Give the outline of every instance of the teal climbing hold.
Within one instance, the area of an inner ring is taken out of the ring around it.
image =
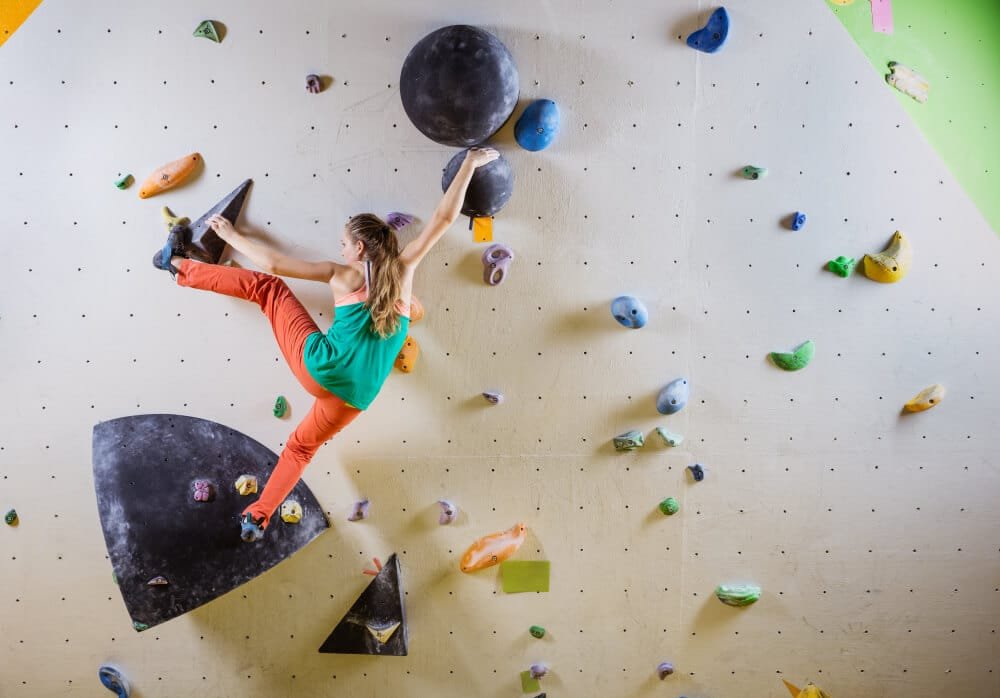
[[[15,509],[11,509],[5,514],[4,519],[7,525],[12,526],[16,526],[19,521],[17,513]]]
[[[766,168],[748,165],[741,170],[742,176],[747,179],[756,180],[765,177],[768,171]]]
[[[134,177],[130,174],[126,174],[115,180],[114,184],[118,189],[123,190],[127,188],[134,182]]]

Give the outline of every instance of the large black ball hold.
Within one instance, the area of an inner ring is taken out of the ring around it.
[[[445,145],[467,147],[484,142],[500,128],[513,112],[518,100],[518,73],[512,57],[505,45],[493,35],[476,27],[465,25],[454,25],[439,29],[427,35],[412,48],[403,63],[400,78],[400,93],[405,112],[416,128],[432,140]]]
[[[512,195],[514,183],[513,171],[508,161],[501,154],[497,159],[475,169],[468,187],[461,212],[471,218],[490,216],[502,209]],[[463,150],[452,157],[445,169],[442,179],[442,190],[446,191],[464,161],[468,150]]]

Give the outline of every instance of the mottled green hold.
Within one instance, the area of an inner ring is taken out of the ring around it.
[[[761,587],[754,585],[719,585],[715,591],[717,598],[723,603],[731,606],[740,607],[747,606],[754,603],[759,600],[761,593]]]
[[[192,36],[210,39],[212,41],[218,43],[220,42],[219,34],[214,24],[211,20],[205,20],[199,24]]]
[[[746,166],[741,171],[743,178],[754,180],[762,178],[766,176],[768,171],[767,168],[752,166]]]
[[[677,513],[680,508],[678,501],[674,497],[669,497],[659,503],[659,510],[665,515],[672,515]]]
[[[19,520],[16,510],[12,509],[5,514],[4,519],[7,525],[12,526],[16,526]]]
[[[112,578],[115,585],[118,585],[119,583],[116,573],[113,570],[112,574]]]
[[[633,430],[617,436],[613,439],[615,449],[619,451],[628,451],[643,447],[644,443],[644,437],[641,431]]]
[[[134,182],[134,177],[130,174],[126,174],[116,180],[114,184],[118,189],[123,190],[127,188]]]
[[[830,260],[827,264],[828,269],[844,279],[850,275],[856,265],[856,260],[853,258],[842,256],[838,256],[835,260]]]
[[[284,396],[278,396],[276,400],[273,408],[273,412],[274,416],[278,418],[282,418],[285,414],[287,410],[288,406],[287,401]]]
[[[151,627],[147,624],[136,621],[133,621],[133,626],[136,631],[140,632],[145,630]]]
[[[671,447],[675,447],[679,445],[683,442],[684,438],[682,435],[674,433],[662,427],[657,427],[655,431],[659,437],[663,440],[664,444]]]
[[[807,340],[796,348],[793,352],[771,352],[770,356],[775,365],[784,370],[789,371],[794,371],[799,370],[809,364],[813,357],[815,352],[815,345],[811,340]]]
[[[545,627],[534,625],[530,627],[529,631],[532,636],[538,639],[544,638],[546,632]]]

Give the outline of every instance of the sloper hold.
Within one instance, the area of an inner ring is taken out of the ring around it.
[[[93,473],[97,505],[109,557],[126,607],[137,631],[145,629],[190,611],[246,583],[300,550],[329,527],[322,508],[303,481],[298,482],[289,495],[315,513],[296,526],[272,526],[265,541],[251,548],[240,541],[237,518],[248,502],[231,486],[220,488],[211,506],[193,500],[190,484],[197,479],[230,484],[247,468],[252,468],[263,480],[269,477],[279,457],[256,441],[230,427],[210,421],[181,415],[152,414],[125,417],[98,423],[93,430]],[[150,589],[146,581],[158,574],[170,580],[169,588]]]
[[[141,186],[138,194],[140,198],[145,199],[176,186],[185,180],[195,169],[202,159],[199,153],[195,152],[161,166],[153,172],[146,178]]]
[[[723,603],[727,605],[739,607],[747,606],[752,604],[759,600],[761,592],[761,587],[754,585],[747,584],[745,585],[720,585],[716,588],[715,593],[718,599]]]
[[[507,530],[489,534],[478,539],[466,550],[460,563],[460,569],[464,572],[468,573],[501,563],[513,555],[523,543],[526,537],[526,526],[519,522]]]
[[[208,219],[217,214],[228,220],[235,226],[242,210],[247,193],[252,183],[252,179],[248,179],[243,182],[191,225],[192,235],[192,245],[200,250],[205,256],[207,261],[217,264],[226,246],[225,242],[206,224]]]
[[[865,275],[872,280],[883,283],[893,283],[901,279],[908,273],[912,260],[912,248],[907,237],[900,232],[896,230],[885,249],[881,252],[866,254],[863,259],[863,267]]]
[[[905,404],[903,409],[907,412],[911,413],[924,411],[933,407],[941,402],[946,392],[944,386],[938,384],[934,384],[924,389]]]
[[[328,637],[319,649],[319,653],[361,654],[391,656],[406,656],[408,652],[408,630],[406,620],[400,567],[397,555],[393,553]]]
[[[551,144],[559,130],[560,122],[560,114],[558,106],[554,101],[547,99],[540,99],[534,101],[526,108],[517,121],[514,129],[516,142],[528,151],[541,151]]]
[[[656,409],[662,414],[673,414],[680,411],[685,407],[690,395],[690,388],[687,378],[680,377],[667,384],[659,394],[656,401]]]
[[[769,355],[773,363],[780,368],[787,371],[794,371],[799,370],[807,366],[814,356],[815,350],[815,346],[811,339],[801,344],[791,352],[771,352]]]
[[[730,25],[729,15],[724,7],[720,7],[712,13],[704,27],[690,34],[687,39],[687,46],[708,53],[713,53],[718,51],[726,41]]]
[[[648,320],[648,313],[646,308],[640,300],[632,296],[624,295],[615,298],[611,304],[611,312],[616,321],[623,326],[632,329],[638,329],[644,327]]]
[[[922,75],[902,64],[894,61],[888,63],[891,72],[884,76],[887,83],[920,103],[925,103],[928,97],[929,83]]]

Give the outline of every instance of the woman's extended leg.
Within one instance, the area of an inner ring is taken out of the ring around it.
[[[266,528],[274,511],[278,508],[301,478],[302,473],[320,446],[338,433],[360,414],[361,411],[328,392],[326,397],[317,399],[307,415],[290,436],[259,499],[247,507],[243,513],[248,513],[256,520],[263,519],[262,528]]]
[[[293,373],[305,389],[314,397],[321,398],[331,395],[315,382],[306,369],[303,360],[303,349],[307,336],[319,331],[317,325],[283,280],[273,275],[245,269],[201,263],[186,259],[178,263],[177,285],[211,291],[251,301],[259,306],[270,322],[280,350]]]

